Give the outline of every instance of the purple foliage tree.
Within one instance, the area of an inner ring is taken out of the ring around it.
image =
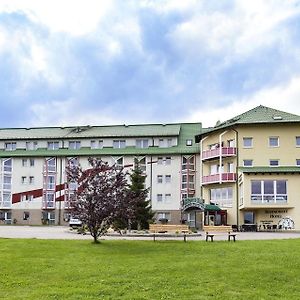
[[[70,181],[74,181],[78,183],[78,189],[72,200],[73,215],[79,218],[88,228],[90,233],[93,238],[95,243],[99,242],[98,238],[107,232],[108,229],[116,219],[123,218],[131,218],[134,210],[133,200],[128,185],[126,177],[128,175],[123,170],[116,167],[115,165],[109,166],[107,162],[103,162],[101,159],[89,158],[88,161],[90,165],[90,168],[83,170],[81,166],[77,166],[67,167],[67,173]]]

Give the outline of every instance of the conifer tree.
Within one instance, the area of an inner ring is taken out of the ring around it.
[[[146,199],[148,195],[149,189],[145,189],[145,184],[146,176],[143,172],[141,168],[137,159],[135,159],[134,169],[130,172],[130,181],[129,188],[131,192],[131,198],[134,204],[134,207],[132,223],[132,228],[140,230],[149,228],[149,223],[152,222],[154,214],[151,209],[151,201]]]

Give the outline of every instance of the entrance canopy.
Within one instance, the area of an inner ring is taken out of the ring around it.
[[[205,205],[203,199],[197,198],[186,198],[182,200],[182,211],[193,210],[199,210],[204,211],[205,209]]]
[[[205,211],[221,211],[221,208],[216,205],[212,204],[205,204]]]

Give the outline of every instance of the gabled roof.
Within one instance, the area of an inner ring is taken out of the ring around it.
[[[300,123],[300,116],[271,108],[261,105],[246,112],[232,118],[224,122],[218,124],[211,128],[203,129],[202,133],[196,137],[196,140],[199,140],[202,136],[217,130],[223,129],[234,126],[244,124],[262,124],[285,123]]]

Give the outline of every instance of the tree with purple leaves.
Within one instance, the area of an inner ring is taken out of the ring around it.
[[[69,181],[77,182],[78,188],[72,200],[72,214],[81,220],[88,228],[90,233],[93,238],[95,243],[99,243],[98,238],[106,233],[108,228],[112,225],[114,221],[121,218],[132,219],[135,207],[131,192],[128,187],[127,178],[127,173],[120,169],[115,165],[111,166],[106,162],[104,162],[100,159],[92,158],[88,158],[90,168],[83,170],[81,166],[73,166],[67,167],[67,173]]]

